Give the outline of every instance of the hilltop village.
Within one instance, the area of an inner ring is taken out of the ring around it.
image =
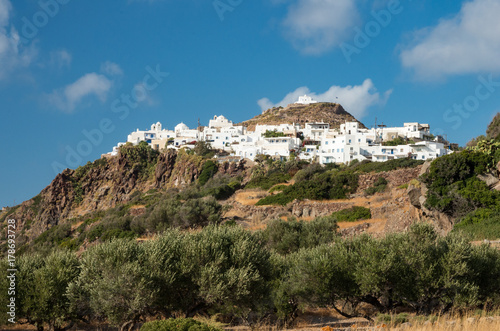
[[[160,150],[165,148],[170,149],[193,148],[197,141],[209,142],[212,148],[224,151],[233,159],[247,159],[254,160],[257,155],[267,155],[279,159],[284,159],[294,155],[303,160],[313,160],[322,164],[335,163],[348,163],[354,160],[368,160],[381,162],[394,159],[411,158],[418,160],[429,160],[451,153],[450,144],[440,136],[435,137],[431,134],[429,125],[415,122],[404,123],[402,127],[387,127],[382,125],[369,129],[363,128],[361,123],[354,121],[347,121],[338,128],[333,128],[327,122],[313,122],[301,124],[257,124],[251,131],[244,125],[238,125],[221,115],[210,120],[208,126],[191,129],[183,123],[178,124],[173,130],[164,129],[161,123],[152,124],[150,130],[137,130],[128,135],[127,142],[136,145],[143,141],[147,142],[153,149]],[[319,103],[306,95],[300,97],[294,105],[307,105]],[[119,143],[108,156],[116,155],[119,149],[124,143]]]

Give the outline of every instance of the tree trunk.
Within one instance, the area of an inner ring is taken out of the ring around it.
[[[120,331],[128,331],[132,329],[135,324],[135,321],[133,320],[129,320],[131,321],[128,321],[123,324],[122,325],[120,329]]]

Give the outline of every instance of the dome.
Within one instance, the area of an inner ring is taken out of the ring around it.
[[[175,130],[176,132],[180,131],[189,130],[189,127],[183,123],[178,124],[175,128]]]

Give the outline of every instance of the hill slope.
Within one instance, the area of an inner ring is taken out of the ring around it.
[[[292,124],[293,123],[298,123],[302,125],[308,122],[322,122],[329,123],[332,128],[338,128],[347,121],[355,121],[360,123],[362,128],[366,127],[343,108],[340,104],[334,103],[317,103],[308,105],[291,104],[284,108],[282,107],[276,107],[269,109],[249,120],[245,121],[242,123],[251,130],[258,124],[263,124],[274,125],[284,123]]]

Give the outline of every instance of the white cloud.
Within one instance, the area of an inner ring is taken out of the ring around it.
[[[9,0],[0,0],[0,27],[4,27],[8,25],[10,13],[11,9],[12,11],[12,6]]]
[[[350,113],[355,117],[359,119],[366,115],[367,111],[371,106],[385,104],[393,91],[389,90],[381,95],[377,90],[371,79],[366,79],[361,85],[351,86],[351,85],[343,87],[339,86],[331,86],[326,92],[318,94],[312,92],[306,87],[300,87],[286,95],[283,100],[275,104],[266,97],[257,101],[263,111],[272,107],[283,106],[296,102],[299,96],[306,94],[310,95],[314,100],[322,102],[335,102],[339,103]]]
[[[113,85],[113,81],[102,75],[95,73],[89,73],[63,88],[55,90],[47,96],[47,101],[60,110],[67,112],[71,112],[87,97],[94,96],[98,98],[101,102],[105,102],[108,94]]]
[[[483,72],[500,72],[500,33],[500,0],[473,0],[464,3],[459,14],[452,18],[441,20],[437,26],[424,29],[417,32],[414,39],[415,44],[401,52],[401,60],[404,67],[413,69],[418,77],[424,79],[439,78],[449,75]]]
[[[354,0],[298,0],[289,5],[287,16],[283,21],[283,25],[285,37],[289,40],[296,49],[305,54],[321,54],[330,50],[345,40],[352,30],[352,27],[359,22],[359,14]],[[283,1],[274,1],[274,3],[280,3]]]
[[[59,68],[68,67],[71,65],[72,59],[72,55],[67,51],[63,49],[62,50],[52,51],[50,54],[50,64],[55,67]]]
[[[102,73],[104,73],[110,76],[119,76],[123,75],[123,71],[119,65],[115,63],[108,61],[106,61],[106,62],[102,64],[100,69]]]
[[[22,46],[18,32],[14,27],[9,27],[10,14],[12,9],[12,6],[9,0],[0,0],[0,80],[5,79],[10,72],[20,67],[28,67],[36,56],[36,51],[33,45],[26,47]]]

